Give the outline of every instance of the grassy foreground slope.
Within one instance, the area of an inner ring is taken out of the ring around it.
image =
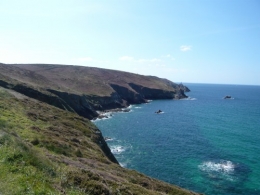
[[[196,194],[194,193],[166,183],[148,177],[135,171],[123,168],[107,157],[102,149],[104,143],[101,132],[88,120],[74,113],[63,110],[36,100],[31,99],[16,92],[6,89],[0,87],[0,195],[41,194],[95,194],[99,195],[104,194],[180,194]]]

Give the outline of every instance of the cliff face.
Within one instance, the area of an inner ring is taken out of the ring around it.
[[[110,70],[95,68],[75,66],[28,64],[16,64],[14,65],[0,64],[0,86],[7,88],[12,89],[28,96],[66,110],[74,112],[89,119],[97,117],[97,110],[103,111],[107,109],[122,108],[130,105],[131,104],[137,104],[147,102],[147,100],[160,99],[179,99],[187,97],[184,92],[189,90],[185,86],[176,84],[166,79],[161,79],[157,77],[139,75],[125,72]]]
[[[72,94],[66,92],[62,92],[50,89],[47,90],[50,92],[58,96],[59,98],[60,99],[65,102],[65,104],[69,106],[72,110],[81,116],[88,118],[93,118],[98,116],[96,115],[98,115],[89,102],[90,98],[84,95],[80,95]],[[65,109],[67,108],[65,107],[64,107]]]

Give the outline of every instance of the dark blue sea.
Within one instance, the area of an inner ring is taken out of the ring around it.
[[[147,175],[191,190],[209,195],[260,195],[260,86],[226,85],[200,84],[186,84],[192,91],[186,94],[190,97],[184,100],[160,100],[152,101],[148,104],[134,105],[130,106],[131,111],[127,113],[111,113],[112,117],[108,119],[97,120],[93,122],[99,127],[102,132],[104,137],[110,137],[107,141],[112,151],[122,166],[130,169],[134,169]],[[222,99],[227,95],[231,95],[232,99]],[[160,114],[154,112],[160,109],[164,112]]]

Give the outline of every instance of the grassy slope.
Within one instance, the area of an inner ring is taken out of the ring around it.
[[[125,169],[107,159],[97,142],[100,132],[90,121],[77,115],[25,97],[20,94],[0,88],[0,190],[0,194],[81,194],[193,194],[193,193],[143,175],[135,171]]]
[[[60,65],[51,65],[43,64],[45,65],[36,64],[38,65],[30,64],[12,65],[14,66],[23,69],[24,73],[20,74],[12,75],[13,78],[17,77],[16,78],[23,82],[28,82],[27,71],[30,71],[32,75],[42,75],[38,78],[42,80],[36,85],[50,87],[58,89],[62,91],[71,92],[78,94],[85,94],[103,96],[110,96],[114,91],[110,86],[110,84],[115,84],[129,88],[131,91],[132,89],[127,83],[135,83],[142,86],[150,88],[166,90],[171,91],[175,91],[169,81],[155,77],[149,76],[145,76],[126,72],[90,67],[76,66],[66,65],[68,66]],[[9,76],[11,71],[8,71]]]

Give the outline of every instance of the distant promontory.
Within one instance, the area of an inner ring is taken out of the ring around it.
[[[90,67],[66,65],[34,64],[0,64],[0,86],[14,90],[27,96],[78,114],[89,119],[92,119],[98,116],[97,111],[101,111],[118,108],[124,108],[132,104],[138,104],[147,102],[148,100],[163,99],[179,99],[186,98],[185,92],[190,91],[187,87],[181,84],[177,84],[171,81],[153,76],[146,76],[120,71],[105,69]]]

